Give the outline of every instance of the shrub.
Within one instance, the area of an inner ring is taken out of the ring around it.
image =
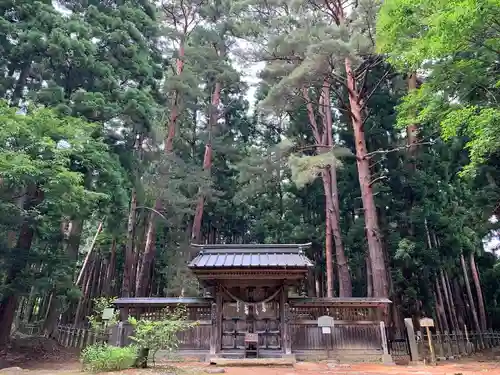
[[[116,347],[105,344],[95,344],[85,348],[82,352],[81,357],[82,364],[85,371],[95,372],[112,371],[127,369],[133,367],[137,357],[137,346],[120,347]]]
[[[128,321],[134,328],[134,335],[129,338],[137,343],[144,353],[149,353],[154,364],[156,353],[160,350],[165,350],[172,351],[177,349],[179,342],[178,333],[188,329],[196,325],[196,322],[187,321],[185,308],[180,307],[171,312],[166,310],[166,319],[160,321],[156,321],[145,319],[137,320],[131,316]]]

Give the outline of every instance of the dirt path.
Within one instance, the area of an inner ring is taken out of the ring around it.
[[[225,367],[225,374],[230,375],[478,375],[482,374],[495,375],[500,375],[500,362],[482,362],[467,360],[453,363],[448,363],[436,366],[389,366],[369,364],[329,366],[325,363],[313,363],[309,362],[299,363],[293,368],[279,367]],[[180,363],[167,367],[160,367],[144,370],[136,369],[110,373],[114,375],[171,375],[175,374],[188,375],[207,375],[206,370],[214,368],[201,363]],[[78,361],[68,363],[46,363],[36,368],[19,372],[5,373],[11,375],[69,375],[82,374]]]

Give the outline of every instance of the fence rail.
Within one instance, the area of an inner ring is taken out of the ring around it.
[[[58,328],[57,342],[62,346],[69,348],[78,348],[82,349],[90,345],[98,343],[107,343],[110,337],[110,333],[108,329],[95,329],[79,328],[71,326],[67,326],[60,325]]]

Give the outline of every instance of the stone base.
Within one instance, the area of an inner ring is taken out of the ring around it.
[[[393,360],[391,355],[389,354],[383,354],[382,357],[382,363],[385,365],[395,365],[394,361]]]

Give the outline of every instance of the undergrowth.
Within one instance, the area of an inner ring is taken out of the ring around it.
[[[138,351],[136,346],[116,347],[105,344],[97,344],[86,347],[81,354],[81,360],[84,371],[96,372],[100,372],[122,370],[132,368],[136,360]]]

